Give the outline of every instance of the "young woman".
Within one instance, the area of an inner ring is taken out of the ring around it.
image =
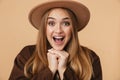
[[[78,36],[77,32],[83,29],[87,24],[89,20],[90,16],[89,10],[82,4],[76,1],[72,0],[55,0],[53,1],[47,2],[40,5],[36,7],[30,12],[29,19],[33,26],[39,30],[37,43],[34,45],[24,47],[20,53],[17,56],[15,60],[14,66],[10,76],[9,80],[102,80],[102,74],[100,62],[99,57],[91,50],[87,48],[80,45],[79,43]]]

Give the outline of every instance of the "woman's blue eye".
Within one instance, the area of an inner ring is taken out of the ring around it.
[[[53,21],[49,21],[48,24],[50,26],[54,26],[55,24],[55,22]]]

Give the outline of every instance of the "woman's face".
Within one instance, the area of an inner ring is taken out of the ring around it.
[[[59,50],[63,50],[66,45],[69,41],[71,37],[72,29],[72,21],[68,13],[65,9],[57,8],[53,9],[52,9],[48,16],[47,21],[47,26],[46,31],[47,39],[50,44],[54,49]]]

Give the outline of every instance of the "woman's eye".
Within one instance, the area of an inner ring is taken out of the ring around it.
[[[48,24],[50,26],[54,26],[55,24],[55,22],[53,21],[49,21]]]
[[[62,25],[66,26],[70,26],[70,22],[66,21],[62,23],[64,24]]]

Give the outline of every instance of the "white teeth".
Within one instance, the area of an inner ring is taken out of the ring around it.
[[[64,37],[62,37],[55,37],[53,38],[60,39]]]

